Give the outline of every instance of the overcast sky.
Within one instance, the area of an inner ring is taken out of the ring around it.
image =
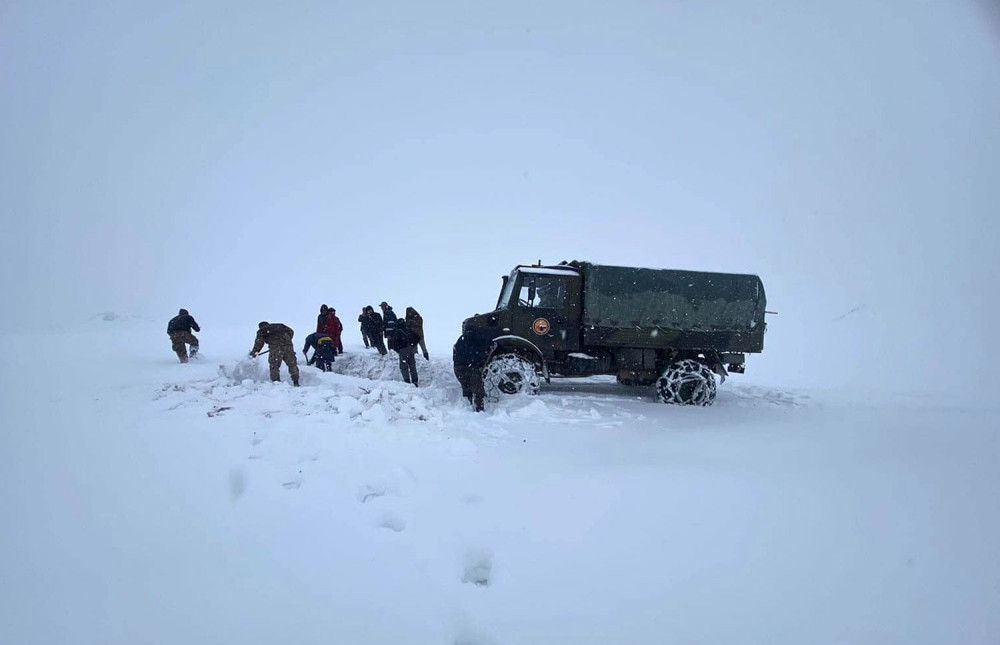
[[[1000,31],[995,8],[988,1],[708,2],[179,2],[6,0],[0,4],[0,257],[7,329],[73,325],[107,310],[165,320],[184,305],[205,325],[246,324],[248,336],[261,318],[308,326],[324,301],[352,320],[362,304],[414,305],[426,315],[429,336],[452,339],[463,317],[492,307],[502,274],[518,263],[580,259],[617,264],[757,273],[764,279],[772,311],[765,355],[750,362],[757,374],[835,384],[866,369],[861,381],[919,388],[943,379],[966,385],[988,376],[996,321],[1000,187]]]

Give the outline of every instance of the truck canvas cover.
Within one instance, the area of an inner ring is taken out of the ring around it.
[[[759,352],[763,349],[765,294],[761,280],[754,275],[622,267],[573,262],[583,275],[583,314],[584,336],[588,344],[615,346],[637,346],[739,352]]]

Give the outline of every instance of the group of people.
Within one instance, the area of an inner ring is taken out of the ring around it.
[[[344,353],[342,339],[343,325],[336,313],[335,309],[322,304],[317,318],[316,331],[307,336],[302,350],[307,360],[307,365],[314,365],[322,371],[330,372],[337,355]],[[310,349],[314,350],[311,358],[308,353]]]
[[[377,349],[382,356],[394,350],[399,358],[399,366],[404,382],[418,386],[418,377],[415,357],[419,347],[425,359],[430,360],[424,337],[423,319],[413,307],[407,307],[404,318],[399,318],[388,303],[384,301],[380,304],[381,316],[371,305],[364,307],[358,319],[365,347]],[[299,372],[293,341],[294,331],[285,324],[261,321],[249,357],[267,354],[271,381],[279,381],[281,363],[286,365],[294,386],[299,386]],[[323,303],[317,318],[316,331],[307,336],[302,350],[308,365],[314,365],[322,371],[331,371],[337,356],[344,353],[342,338],[343,325],[334,308]],[[198,352],[199,342],[192,331],[200,331],[200,327],[186,309],[180,309],[179,314],[169,321],[167,330],[173,349],[181,362],[185,363]],[[262,352],[265,344],[269,348]]]
[[[381,355],[385,355],[390,351],[395,351],[399,358],[399,365],[404,382],[418,386],[418,378],[415,358],[418,346],[426,360],[430,360],[424,337],[423,318],[413,307],[407,307],[403,318],[398,317],[390,305],[384,301],[379,304],[381,315],[370,305],[364,307],[358,319],[363,340],[366,348],[375,348]]]

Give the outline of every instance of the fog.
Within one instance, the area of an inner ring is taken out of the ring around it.
[[[912,391],[980,385],[989,373],[998,268],[996,206],[1000,201],[1000,32],[995,8],[984,2],[534,2],[477,3],[55,2],[14,0],[0,4],[0,247],[6,330],[66,330],[107,311],[165,321],[182,306],[206,328],[245,325],[248,349],[258,319],[281,320],[305,332],[322,302],[336,307],[351,334],[359,307],[383,300],[421,310],[432,339],[456,338],[462,318],[493,307],[503,274],[518,263],[580,259],[615,264],[755,273],[763,278],[771,311],[765,353],[750,360],[747,378],[837,387],[872,387]],[[164,334],[149,339],[170,353]]]

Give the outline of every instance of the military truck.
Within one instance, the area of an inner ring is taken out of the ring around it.
[[[724,381],[728,373],[744,373],[746,354],[762,352],[765,330],[765,291],[759,276],[750,275],[611,266],[573,260],[552,266],[517,265],[504,280],[494,312],[471,316],[463,322],[463,334],[474,330],[494,339],[482,371],[488,397],[538,392],[541,378],[548,382],[553,376],[570,377],[613,375],[625,386],[655,386],[661,402],[685,405],[712,405],[717,391],[716,375]]]

